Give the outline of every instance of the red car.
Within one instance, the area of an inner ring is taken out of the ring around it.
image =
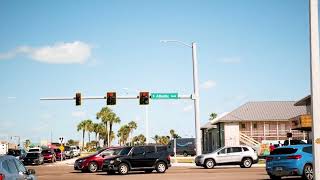
[[[100,150],[93,154],[82,158],[77,159],[74,164],[74,169],[76,170],[80,170],[83,172],[97,172],[98,170],[102,170],[103,162],[105,159],[111,156],[113,156],[114,152],[118,149],[120,149],[120,147],[111,147],[107,148]]]
[[[43,149],[41,153],[44,157],[44,161],[46,162],[50,162],[52,163],[56,161],[56,155],[53,149],[45,149],[44,151]]]
[[[59,149],[54,149],[54,150],[56,157],[57,160],[61,160],[61,157],[63,161],[64,160],[66,159],[66,156],[64,152],[60,152],[62,151]]]

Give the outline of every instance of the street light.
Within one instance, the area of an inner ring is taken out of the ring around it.
[[[195,118],[195,128],[196,146],[196,154],[199,155],[201,154],[201,140],[200,121],[200,113],[199,94],[199,86],[198,69],[197,54],[196,47],[196,43],[194,42],[193,41],[191,45],[181,41],[175,40],[160,40],[160,42],[168,43],[169,42],[177,43],[183,45],[192,49],[192,53],[193,73],[193,87],[194,91],[192,97],[193,101],[194,99]]]

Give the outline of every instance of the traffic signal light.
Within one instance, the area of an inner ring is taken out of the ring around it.
[[[148,105],[149,103],[149,92],[140,92],[140,96],[139,97],[140,101],[140,105]]]
[[[80,106],[81,104],[81,93],[76,93],[76,97],[75,98],[76,102],[76,106]]]
[[[116,103],[116,92],[107,92],[107,105],[115,105]]]

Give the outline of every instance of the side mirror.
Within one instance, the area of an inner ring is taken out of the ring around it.
[[[103,158],[107,155],[104,154],[102,154],[101,157]]]
[[[28,169],[27,171],[28,175],[32,175],[36,174],[35,170],[33,169]]]
[[[220,152],[216,153],[219,155],[220,155]]]

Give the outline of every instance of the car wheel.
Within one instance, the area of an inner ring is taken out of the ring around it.
[[[158,162],[156,165],[156,171],[159,173],[164,173],[166,171],[167,167],[165,163],[163,162]]]
[[[250,168],[252,165],[252,159],[250,158],[245,158],[243,159],[241,164],[243,168]]]
[[[128,165],[124,163],[121,163],[118,168],[118,170],[119,174],[124,175],[126,175],[128,173],[129,169]]]
[[[89,172],[93,173],[97,171],[98,169],[98,164],[95,162],[91,162],[88,164],[88,168]]]
[[[210,169],[214,168],[215,164],[215,163],[213,159],[209,159],[205,160],[204,168],[205,166],[206,169]]]
[[[304,166],[303,173],[303,179],[308,180],[313,180],[313,175],[314,177],[313,172],[313,168],[311,164],[307,164]]]
[[[186,157],[188,156],[188,153],[187,152],[183,152],[183,156]]]
[[[281,176],[279,176],[269,175],[270,179],[275,180],[280,180],[281,178]]]

